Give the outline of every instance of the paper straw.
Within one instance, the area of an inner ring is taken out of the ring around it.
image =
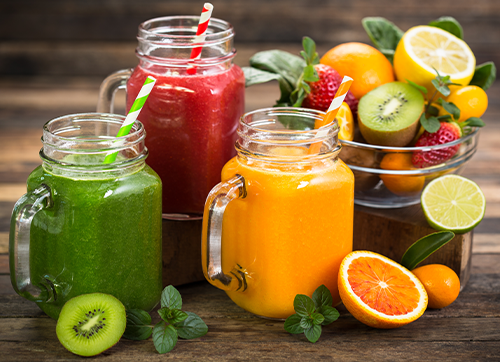
[[[204,5],[200,18],[195,39],[194,38],[194,43],[202,43],[205,39],[208,26],[211,16],[213,9],[213,5],[207,2]],[[194,62],[196,60],[201,58],[202,47],[194,47],[191,52],[190,59],[190,63]],[[191,75],[196,74],[196,69],[194,65],[190,64],[186,70],[187,74]]]
[[[148,76],[141,89],[126,117],[118,132],[116,137],[126,136],[130,131],[145,103],[154,86],[156,79],[150,76]],[[107,155],[104,161],[104,164],[108,164],[115,161],[118,153],[117,151]]]
[[[327,125],[334,121],[341,106],[353,81],[353,79],[347,76],[344,76],[342,82],[339,87],[332,101],[330,106],[327,111],[325,116],[321,120],[316,120],[315,125],[315,129],[318,129]],[[318,153],[320,149],[322,142],[316,142],[311,145],[308,152],[309,154]],[[315,137],[323,137],[326,135],[319,131]]]

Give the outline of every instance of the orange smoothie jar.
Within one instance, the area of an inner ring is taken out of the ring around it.
[[[314,129],[315,121],[324,117],[324,112],[298,108],[268,108],[245,114],[240,120],[236,145],[237,155],[224,166],[220,183],[212,189],[205,205],[203,223],[202,246],[202,264],[206,279],[215,286],[226,291],[228,295],[237,305],[254,314],[268,318],[283,319],[294,314],[293,301],[297,294],[311,295],[316,288],[323,284],[331,291],[335,305],[340,302],[337,281],[337,277],[341,261],[352,249],[354,190],[354,178],[352,172],[338,157],[341,147],[337,140],[338,126],[336,121],[319,129]],[[313,144],[321,144],[320,152],[310,152],[309,147]]]

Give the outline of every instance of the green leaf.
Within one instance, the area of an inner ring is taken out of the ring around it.
[[[296,295],[296,296],[294,300],[294,307],[295,311],[299,316],[303,317],[311,315],[315,310],[315,306],[313,300],[309,297],[305,295],[300,294]]]
[[[451,114],[455,120],[458,120],[460,117],[460,110],[454,103],[448,102],[441,98],[439,98],[439,102],[447,112]]]
[[[325,318],[322,314],[318,313],[313,313],[311,316],[313,324],[318,325],[322,324],[324,322]]]
[[[288,332],[294,334],[299,334],[304,332],[304,330],[300,325],[302,317],[297,314],[294,314],[289,317],[286,320],[284,324],[284,329]]]
[[[469,84],[474,85],[481,87],[485,91],[493,84],[496,79],[496,68],[494,62],[487,62],[476,66],[474,74],[472,79]]]
[[[183,321],[174,325],[177,331],[179,337],[185,339],[191,339],[201,337],[205,335],[208,331],[208,328],[204,321],[196,314],[191,312],[185,312],[189,316]]]
[[[437,232],[426,236],[420,239],[410,246],[406,251],[403,256],[401,261],[401,265],[405,266],[409,270],[413,269],[421,262],[437,250],[453,239],[455,235],[453,232],[447,231],[443,231],[441,232]]]
[[[439,110],[438,108],[431,105],[429,105],[427,110],[427,114],[431,115],[432,116],[437,116],[439,114]]]
[[[144,340],[148,338],[152,333],[153,329],[151,325],[151,316],[145,311],[137,309],[126,310],[126,328],[123,337],[127,339],[134,340]]]
[[[443,116],[438,116],[437,119],[441,121],[442,120],[452,120],[452,116],[448,115],[441,115]]]
[[[442,94],[447,97],[450,93],[451,92],[449,88],[445,83],[446,83],[445,77],[444,77],[442,82],[441,83],[438,79],[434,79],[433,78],[432,83],[437,90]]]
[[[331,307],[333,303],[333,299],[331,294],[329,290],[325,285],[320,285],[314,292],[312,296],[312,299],[317,309],[323,306],[329,306]]]
[[[305,57],[303,56],[305,59],[307,64],[312,64],[313,60],[318,56],[316,50],[316,45],[314,41],[309,37],[305,36],[304,38],[303,36],[302,44],[304,49]]]
[[[322,314],[324,318],[324,320],[321,325],[326,325],[330,324],[339,318],[339,313],[336,308],[335,308],[331,306],[323,306],[317,311]]]
[[[386,57],[392,64],[394,52],[404,32],[391,22],[384,18],[380,17],[366,17],[362,20],[362,24],[366,32],[377,49],[378,48]]]
[[[177,332],[172,325],[167,325],[166,321],[160,321],[153,329],[153,342],[157,351],[161,354],[169,352],[174,348],[176,344],[178,339]]]
[[[303,80],[307,82],[315,82],[319,80],[318,74],[317,73],[313,65],[309,65],[304,68]]]
[[[321,335],[322,329],[320,325],[314,325],[310,328],[305,330],[304,333],[306,337],[310,342],[314,343],[319,339]]]
[[[188,317],[187,313],[182,311],[178,309],[172,309],[165,307],[160,309],[159,308],[158,312],[161,318],[165,321],[171,324],[173,324],[181,322],[187,318]]]
[[[311,317],[307,316],[306,317],[302,317],[300,323],[300,327],[304,328],[302,329],[304,330],[309,328],[313,326],[314,325],[313,320]]]
[[[441,125],[438,119],[437,118],[432,116],[427,118],[424,113],[423,113],[420,118],[420,122],[421,124],[427,132],[431,133],[435,133],[439,129]]]
[[[171,285],[169,285],[162,291],[161,298],[161,305],[162,307],[166,307],[172,309],[182,309],[182,298],[180,294],[176,288]]]
[[[280,81],[281,77],[279,74],[277,74],[250,67],[242,67],[245,78],[245,87],[249,87],[253,85],[260,84],[275,80]]]
[[[463,39],[463,30],[461,26],[457,20],[452,17],[448,16],[443,16],[436,20],[429,23],[429,25],[435,27],[440,28],[454,35],[460,39]]]
[[[414,82],[407,79],[406,80],[408,83],[409,84],[418,90],[425,94],[429,93],[428,92],[427,88],[426,88],[415,83]]]
[[[484,127],[485,125],[484,121],[481,119],[477,117],[471,117],[469,118],[463,122],[464,127],[465,126],[476,127]]]

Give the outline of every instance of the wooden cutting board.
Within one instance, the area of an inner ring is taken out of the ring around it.
[[[419,204],[410,207],[395,209],[375,209],[355,205],[354,220],[353,249],[374,251],[399,262],[406,249],[418,239],[435,231],[427,223]],[[176,286],[193,282],[204,280],[201,264],[201,243],[202,221],[177,221],[163,220],[163,281],[165,286],[171,284]],[[455,238],[424,261],[421,265],[437,263],[447,265],[455,271],[461,280],[461,287],[465,287],[470,275],[473,232],[461,235],[456,235]],[[334,227],[331,232],[335,232]]]

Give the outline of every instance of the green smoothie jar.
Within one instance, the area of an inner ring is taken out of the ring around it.
[[[10,272],[12,284],[17,293],[27,299],[36,302],[42,310],[56,320],[62,307],[67,300],[84,293],[99,292],[110,294],[116,297],[129,309],[151,310],[159,303],[162,287],[162,261],[161,236],[162,190],[160,177],[145,163],[148,152],[144,142],[146,134],[142,124],[136,121],[128,136],[115,137],[125,117],[119,115],[99,113],[65,115],[44,124],[40,156],[43,163],[31,173],[27,181],[27,193],[20,198],[13,210],[10,231]],[[109,164],[103,164],[106,154],[118,152],[116,162]]]

